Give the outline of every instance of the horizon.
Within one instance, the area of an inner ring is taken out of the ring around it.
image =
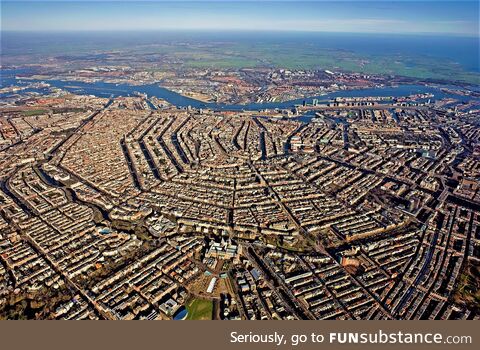
[[[440,35],[474,37],[479,37],[478,1],[442,1],[438,2],[426,1],[396,1],[392,2],[374,1],[302,1],[298,2],[286,1],[239,2],[235,1],[183,1],[177,2],[161,1],[2,1],[2,32],[109,32],[182,31],[275,32],[298,32],[323,33],[421,35]],[[414,4],[415,11],[411,12]]]
[[[418,37],[449,38],[477,39],[476,34],[456,33],[413,32],[401,33],[373,32],[347,32],[321,31],[269,29],[256,30],[252,29],[224,29],[221,31],[236,34],[280,34],[278,33],[305,35],[314,35],[318,34],[323,35],[366,36],[379,37]],[[219,34],[218,30],[210,29],[134,29],[124,30],[120,29],[116,30],[110,29],[96,29],[50,30],[23,30],[19,29],[13,30],[5,30],[0,28],[0,33],[31,34],[95,34],[122,34],[129,33],[133,34],[138,33],[157,33],[180,34]],[[115,2],[120,0],[111,0]],[[96,1],[94,0],[85,0],[88,1]],[[51,0],[54,1],[61,1],[59,0]]]

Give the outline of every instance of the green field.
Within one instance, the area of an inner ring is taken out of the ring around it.
[[[46,110],[41,109],[38,109],[34,110],[26,110],[21,113],[25,116],[33,116],[40,115],[48,113],[48,111]]]
[[[305,40],[302,35],[277,34],[283,36],[256,35],[250,38],[231,36],[211,37],[208,33],[200,35],[182,34],[170,36],[166,33],[151,33],[146,38],[144,33],[139,33],[138,44],[132,45],[130,37],[126,38],[114,36],[94,40],[90,37],[71,37],[72,40],[54,40],[47,44],[41,40],[37,46],[26,39],[29,44],[18,45],[2,58],[9,64],[15,65],[20,55],[23,60],[27,54],[33,65],[45,57],[60,55],[65,62],[80,67],[90,64],[88,60],[93,58],[102,60],[107,65],[135,64],[148,71],[160,71],[178,67],[230,69],[234,70],[243,68],[264,67],[284,69],[337,70],[370,74],[389,74],[422,79],[436,79],[467,82],[475,84],[480,84],[480,75],[476,70],[470,71],[447,56],[438,56],[413,52],[401,49],[393,51],[378,46],[380,50],[343,49],[341,43],[322,42],[322,35],[313,35],[310,40]],[[423,39],[426,45],[430,43],[430,36]],[[105,54],[107,58],[97,57]],[[394,36],[391,43],[395,43]],[[472,45],[479,45],[472,41]]]
[[[463,269],[462,273],[459,278],[457,284],[456,288],[453,295],[453,299],[457,302],[463,304],[465,303],[468,307],[478,312],[480,309],[480,264],[472,261],[469,261]]]
[[[322,48],[311,46],[300,47],[287,44],[282,45],[266,44],[259,45],[233,42],[224,44],[217,47],[213,46],[208,48],[191,46],[189,51],[182,51],[168,52],[175,57],[183,61],[187,67],[206,68],[235,69],[251,67],[272,67],[288,69],[320,69],[339,70],[355,72],[362,72],[368,74],[389,74],[422,79],[441,79],[468,82],[478,84],[480,77],[478,73],[466,71],[458,64],[449,60],[422,56],[412,56],[395,54],[373,55],[361,54],[346,50]]]
[[[213,302],[209,300],[201,299],[194,298],[188,302],[186,306],[188,313],[187,320],[211,320],[213,315]]]

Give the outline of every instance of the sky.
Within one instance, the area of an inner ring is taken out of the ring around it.
[[[0,27],[2,31],[91,31],[106,30],[110,31],[123,30],[235,30],[280,31],[344,32],[363,33],[434,34],[446,35],[479,36],[479,2],[475,0],[471,1],[363,1],[359,0],[353,1],[223,1],[120,1],[41,1],[37,0],[23,1],[15,1],[1,0],[1,23]]]

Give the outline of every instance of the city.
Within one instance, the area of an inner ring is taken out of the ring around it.
[[[1,120],[2,149],[1,218],[2,311],[13,316],[24,301],[29,301],[22,311],[41,318],[94,319],[168,319],[183,315],[187,301],[192,299],[207,309],[205,318],[229,319],[468,319],[480,317],[468,276],[478,270],[480,229],[479,144],[478,111],[461,112],[462,104],[404,102],[411,99],[341,98],[328,104],[300,105],[293,110],[247,111],[216,111],[208,109],[179,108],[145,97],[102,98],[68,94],[63,97],[28,98],[28,107],[3,107]]]
[[[80,320],[480,320],[480,76],[478,64],[478,34],[472,38],[468,28],[441,44],[427,36],[369,37],[370,22],[359,21],[359,33],[347,40],[345,33],[322,37],[310,32],[240,33],[234,32],[149,34],[131,27],[131,33],[82,32],[41,34],[18,31],[14,4],[7,4],[7,28],[2,39],[0,101],[0,319]],[[440,45],[443,56],[430,56],[421,52],[424,41]],[[238,5],[237,11],[247,11],[251,5]],[[469,53],[460,58],[451,56],[458,52]],[[388,44],[400,48],[388,52]],[[417,46],[418,54],[408,51]]]

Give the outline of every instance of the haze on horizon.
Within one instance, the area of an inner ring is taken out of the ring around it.
[[[339,32],[401,34],[433,34],[444,35],[479,36],[479,5],[477,1],[398,1],[393,2],[377,1],[312,1],[308,2],[278,1],[209,1],[180,1],[174,2],[160,1],[2,1],[1,31],[113,31],[174,30],[233,30]]]

